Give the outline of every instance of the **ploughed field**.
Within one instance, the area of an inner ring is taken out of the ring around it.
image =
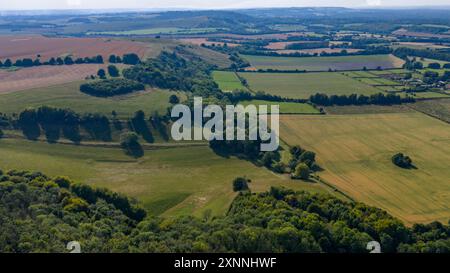
[[[249,61],[253,69],[257,69],[292,70],[321,71],[328,71],[329,69],[336,70],[360,70],[365,67],[368,69],[375,69],[379,67],[385,69],[394,68],[398,68],[403,65],[404,61],[392,55],[384,54],[382,55],[368,55],[354,56],[310,57],[282,57],[264,56],[242,55],[242,57]]]
[[[105,69],[107,65],[105,64],[79,64],[75,65],[47,66],[39,66],[27,68],[22,68],[14,71],[4,70],[0,69],[0,94],[29,89],[46,87],[71,82],[82,80],[91,75],[96,75],[98,70],[101,68]]]
[[[41,61],[45,61],[53,57],[58,57],[70,55],[76,57],[90,57],[98,55],[102,55],[104,58],[108,58],[110,54],[121,55],[128,53],[136,53],[142,58],[148,56],[152,51],[152,47],[146,43],[123,40],[115,40],[103,38],[52,38],[36,35],[31,35],[27,36],[0,36],[0,61],[9,58],[13,60],[25,58],[30,58],[35,59],[39,54]]]
[[[328,182],[357,200],[386,210],[392,214],[408,223],[439,221],[446,222],[450,219],[450,126],[446,123],[417,112],[408,112],[404,113],[311,116],[281,116],[280,129],[281,138],[290,145],[298,144],[309,150],[316,152],[319,165],[325,170],[318,174]],[[399,151],[411,157],[417,169],[403,169],[396,166],[391,162],[391,157]]]

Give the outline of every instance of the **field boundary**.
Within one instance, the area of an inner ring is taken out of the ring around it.
[[[144,150],[153,150],[168,149],[188,147],[200,147],[210,145],[206,142],[200,142],[196,143],[192,142],[181,142],[179,143],[142,143],[141,145]],[[87,147],[108,148],[121,149],[121,145],[117,142],[84,142],[76,143],[69,141],[61,140],[56,141],[49,144],[56,144],[76,146]],[[3,137],[5,139],[18,139],[33,142],[50,143],[44,139],[30,140],[22,136],[17,135],[13,135],[5,133]]]
[[[375,69],[368,69],[364,70],[360,69],[340,70],[334,70],[330,71],[326,70],[275,70],[277,69],[269,70],[265,69],[257,70],[239,70],[235,72],[242,73],[269,73],[290,74],[294,74],[299,73],[297,74],[316,73],[325,73],[346,72],[368,72],[375,71],[396,70],[402,70],[405,68],[399,68],[395,67],[397,68],[386,68],[381,70]],[[362,77],[360,78],[364,78],[366,77]],[[227,70],[222,70],[225,71]]]

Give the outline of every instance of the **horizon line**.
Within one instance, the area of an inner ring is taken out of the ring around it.
[[[0,8],[0,12],[44,12],[67,11],[136,11],[188,11],[229,10],[243,10],[266,9],[283,9],[296,8],[300,9],[317,8],[324,8],[322,9],[331,8],[354,9],[411,9],[426,8],[430,9],[435,8],[450,8],[450,4],[448,5],[394,5],[390,6],[384,5],[376,5],[346,6],[285,6],[263,7],[219,7],[201,8],[187,7],[147,8],[141,7],[143,8],[76,8],[72,7],[62,8],[36,9],[4,9]]]

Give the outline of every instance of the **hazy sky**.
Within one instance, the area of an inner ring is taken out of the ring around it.
[[[310,6],[331,6],[354,7],[395,6],[408,6],[445,5],[450,5],[450,0],[314,0],[316,1],[308,0],[0,0],[0,9],[5,10],[55,9],[109,9],[126,8],[130,9],[145,8],[196,8],[200,9],[211,8],[235,8],[258,7],[277,7]]]

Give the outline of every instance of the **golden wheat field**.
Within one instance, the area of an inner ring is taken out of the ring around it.
[[[316,116],[281,116],[280,132],[282,139],[292,146],[298,144],[317,153],[318,164],[325,170],[319,173],[320,177],[332,184],[355,199],[384,209],[409,224],[430,222],[436,220],[447,222],[450,218],[450,125],[446,123],[419,113],[406,113],[340,115]],[[417,169],[402,169],[394,165],[391,161],[391,156],[399,152],[405,153],[410,156]]]

